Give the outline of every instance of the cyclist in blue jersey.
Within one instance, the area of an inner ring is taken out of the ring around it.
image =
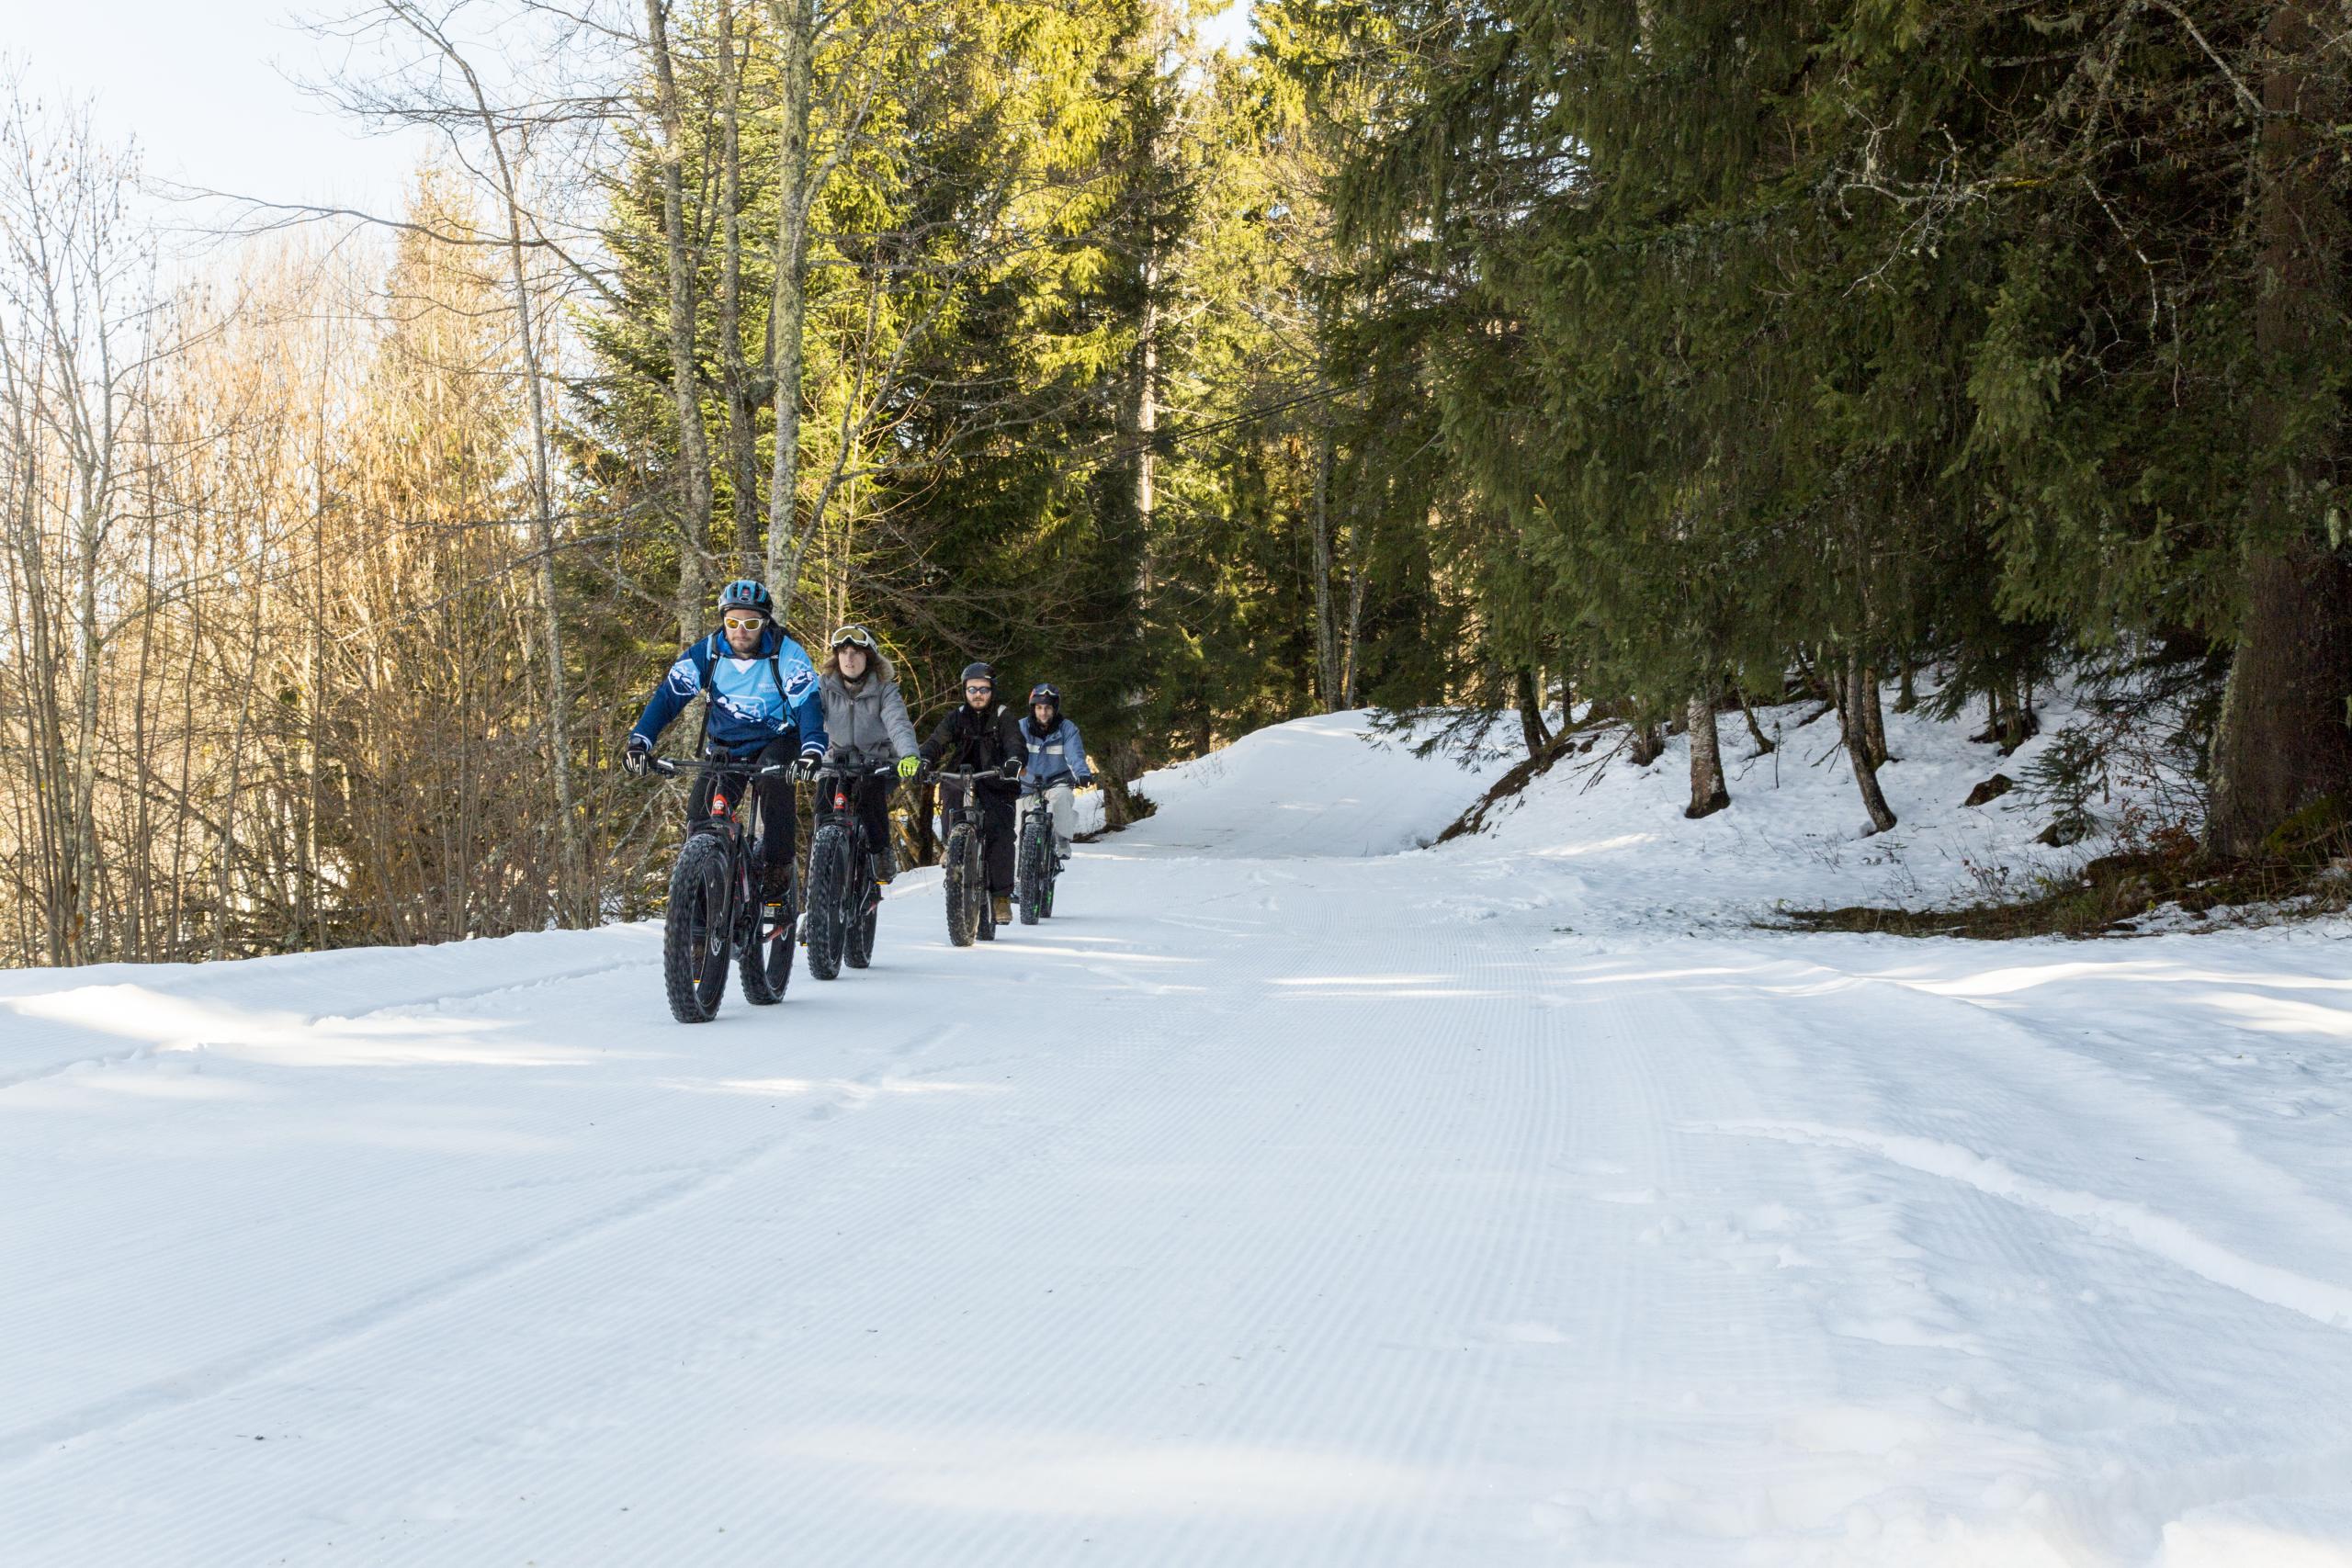
[[[662,732],[697,694],[707,694],[701,749],[706,757],[811,766],[824,755],[826,739],[817,675],[807,652],[773,620],[773,601],[766,588],[753,580],[729,581],[720,593],[721,629],[684,649],[652,694],[628,742],[625,765],[634,775],[645,773]],[[763,902],[780,902],[790,890],[796,854],[796,820],[791,773],[777,773],[758,781],[763,840],[753,851],[763,869]],[[701,773],[688,807],[692,819],[706,816],[718,775]]]

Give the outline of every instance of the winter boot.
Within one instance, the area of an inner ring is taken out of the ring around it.
[[[875,857],[875,879],[877,884],[887,886],[893,881],[898,871],[894,844],[887,836]]]
[[[791,863],[787,861],[781,863],[764,863],[762,874],[762,902],[771,905],[783,904],[788,900],[793,888],[793,874]]]
[[[992,897],[993,917],[996,924],[1002,926],[1011,924],[1014,920],[1011,896],[1004,894],[994,894]]]

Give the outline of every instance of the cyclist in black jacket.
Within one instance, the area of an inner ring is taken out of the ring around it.
[[[1027,758],[1026,745],[1019,730],[1017,717],[994,702],[994,671],[987,662],[974,662],[963,671],[964,703],[946,715],[920,750],[925,761],[946,770],[985,770],[1001,776],[978,781],[984,866],[997,922],[1011,924],[1015,861],[1014,821],[1019,773]]]

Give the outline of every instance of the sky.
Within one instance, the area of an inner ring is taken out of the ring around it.
[[[301,92],[288,76],[316,78],[334,58],[294,24],[288,0],[108,0],[103,5],[58,0],[0,0],[0,47],[32,94],[46,102],[90,99],[100,135],[117,144],[136,138],[148,173],[157,178],[276,201],[383,204],[397,197],[423,149],[422,141],[365,135]]]
[[[118,143],[136,138],[152,177],[282,203],[334,203],[383,210],[396,205],[410,172],[428,149],[420,137],[369,136],[304,95],[296,81],[321,78],[339,58],[295,24],[296,0],[0,0],[0,54],[23,73],[29,92],[45,101],[90,99],[102,137]],[[1248,0],[1238,0],[1206,26],[1207,37],[1228,47],[1247,33]],[[301,6],[313,14],[334,8],[331,3]]]

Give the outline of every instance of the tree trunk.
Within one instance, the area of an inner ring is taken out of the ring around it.
[[[1317,421],[1317,456],[1311,500],[1311,520],[1314,557],[1314,589],[1319,707],[1328,712],[1339,707],[1341,690],[1340,639],[1334,620],[1332,588],[1333,555],[1329,503],[1333,460],[1332,438],[1327,417]]]
[[[742,229],[741,209],[740,58],[732,0],[718,0],[720,113],[720,208],[722,249],[718,302],[718,325],[722,394],[727,419],[726,471],[729,479],[738,575],[757,577],[764,571],[763,536],[764,518],[759,496],[752,389],[743,345],[741,309]]]
[[[1367,572],[1359,549],[1351,572],[1349,615],[1342,658],[1340,711],[1352,711],[1359,705],[1357,690],[1362,623]]]
[[[1755,755],[1759,757],[1772,753],[1776,748],[1771,739],[1765,735],[1744,692],[1740,691],[1737,694],[1740,709],[1747,727],[1757,748]]]
[[[1684,815],[1694,819],[1713,814],[1730,805],[1722,766],[1716,717],[1712,694],[1692,694],[1687,707],[1690,761],[1690,797]]]
[[[2347,110],[2344,67],[2328,57],[2341,17],[2324,0],[2281,0],[2266,27],[2265,123],[2258,157],[2258,288],[2255,323],[2256,358],[2275,378],[2252,404],[2253,446],[2260,453],[2295,443],[2256,483],[2239,638],[2213,745],[2210,845],[2225,855],[2253,855],[2278,849],[2274,830],[2301,812],[2339,819],[2352,805],[2352,732],[2346,724],[2352,692],[2352,575],[2341,548],[2321,537],[2314,524],[2343,459],[2340,407],[2310,417],[2346,353],[2343,261],[2349,235],[2337,153],[2312,128],[2342,124]]]
[[[702,416],[696,363],[695,272],[686,241],[683,189],[684,130],[666,27],[667,0],[646,0],[650,44],[653,59],[658,112],[662,132],[661,157],[668,299],[668,340],[673,407],[679,428],[678,471],[680,560],[673,608],[682,643],[694,641],[704,626],[705,569],[712,512],[712,491],[707,437]]]
[[[806,301],[805,287],[811,166],[808,140],[811,103],[815,17],[810,0],[769,0],[781,56],[779,77],[778,220],[773,297],[768,332],[775,422],[768,502],[767,576],[780,622],[791,612],[807,542],[796,527]]]
[[[1136,577],[1138,611],[1146,613],[1154,590],[1155,563],[1153,542],[1156,472],[1157,389],[1158,386],[1160,263],[1158,237],[1148,234],[1142,269],[1142,303],[1138,321],[1134,420],[1138,455],[1134,494],[1140,550]],[[1160,165],[1159,151],[1155,137],[1154,167]]]
[[[1990,719],[1986,739],[1992,740],[2005,756],[2012,753],[2038,731],[2038,721],[2030,705],[2019,701],[2017,689],[2010,677],[2003,675],[1987,697]]]
[[[2352,693],[2352,629],[2346,626],[2347,606],[2352,606],[2352,575],[2338,554],[2312,541],[2297,541],[2279,550],[2264,552],[2249,564],[2247,613],[2229,677],[2215,741],[2210,845],[2220,853],[2249,857],[2284,847],[2272,841],[2274,830],[2301,812],[2312,812],[2314,829],[2341,821],[2352,801],[2352,732],[2346,724],[2347,693]]]
[[[1862,671],[1861,701],[1860,706],[1864,734],[1874,766],[1882,766],[1893,760],[1886,740],[1880,698],[1881,682],[1875,666],[1864,665]]]
[[[1522,731],[1523,739],[1531,758],[1541,756],[1550,744],[1552,737],[1542,713],[1539,694],[1532,671],[1523,666],[1515,671],[1515,700]]]
[[[235,888],[235,870],[238,859],[236,830],[246,750],[245,738],[251,716],[254,679],[241,683],[237,716],[227,750],[227,786],[221,806],[215,899],[215,918],[210,956],[215,963],[225,958]],[[266,581],[253,596],[245,666],[250,672],[259,671],[267,606]]]
[[[71,812],[67,826],[72,868],[67,883],[68,963],[77,965],[90,962],[98,861],[96,808],[100,679],[98,674],[105,644],[98,626],[97,557],[104,530],[96,499],[86,502],[81,528],[78,608],[78,674]],[[85,496],[97,488],[85,477]]]
[[[1845,699],[1841,719],[1846,750],[1874,834],[1894,828],[1897,820],[1882,792],[1876,775],[1877,765],[1867,739],[1866,721],[1857,721],[1866,705],[1875,707],[1875,692],[1866,686],[1865,671],[1858,653],[1848,657],[1845,687]]]
[[[1629,729],[1628,752],[1631,761],[1636,767],[1646,767],[1654,763],[1663,752],[1663,739],[1659,726],[1653,721],[1645,719],[1632,724]]]
[[[504,208],[511,291],[527,391],[526,405],[532,441],[530,468],[534,510],[532,525],[542,650],[548,670],[547,722],[558,814],[560,859],[555,902],[559,919],[592,924],[595,899],[590,887],[574,788],[568,725],[569,700],[560,609],[548,426],[536,321],[524,249],[519,186],[501,134],[470,66],[462,66],[474,95],[485,137],[492,155]],[[704,505],[707,508],[707,463],[702,468]],[[695,604],[699,630],[699,592]]]

